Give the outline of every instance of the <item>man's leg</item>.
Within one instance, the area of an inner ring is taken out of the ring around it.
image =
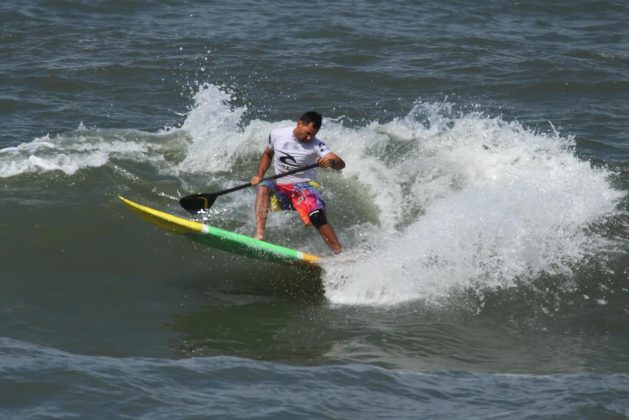
[[[339,241],[333,228],[328,222],[318,228],[318,230],[325,243],[326,243],[335,254],[338,254],[342,252],[342,246]]]
[[[342,250],[342,245],[341,245],[333,228],[328,222],[325,214],[325,210],[321,208],[312,211],[309,215],[309,219],[311,223],[319,232],[324,241],[330,248],[335,254],[339,254]]]
[[[254,237],[256,239],[262,240],[264,239],[266,223],[269,207],[269,188],[265,186],[261,185],[257,188],[256,207],[256,233]]]

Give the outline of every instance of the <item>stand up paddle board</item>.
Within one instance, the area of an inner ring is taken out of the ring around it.
[[[123,197],[119,197],[124,204],[151,223],[169,232],[188,236],[194,240],[214,248],[235,254],[262,260],[276,262],[301,263],[311,265],[317,265],[321,258],[313,255],[252,238],[247,236],[176,216],[141,205]]]

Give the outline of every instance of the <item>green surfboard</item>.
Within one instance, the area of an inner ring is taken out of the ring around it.
[[[169,214],[134,202],[123,197],[119,197],[123,203],[147,221],[171,233],[185,235],[200,243],[220,250],[239,255],[271,262],[293,263],[309,265],[317,265],[322,259],[314,255],[255,239],[248,236],[215,227]]]

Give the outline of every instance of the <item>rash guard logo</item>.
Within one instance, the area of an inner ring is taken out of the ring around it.
[[[288,166],[297,166],[297,162],[295,158],[289,154],[285,152],[281,151],[277,151],[282,154],[284,155],[280,157],[279,156],[279,161]]]

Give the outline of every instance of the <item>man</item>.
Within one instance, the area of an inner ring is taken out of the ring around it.
[[[275,205],[284,210],[297,210],[305,225],[314,225],[326,243],[336,255],[342,251],[342,247],[333,228],[327,221],[324,203],[315,185],[316,168],[311,169],[271,181],[260,181],[273,161],[276,174],[281,174],[293,169],[317,163],[319,167],[341,170],[346,166],[344,161],[338,156],[330,151],[329,147],[315,137],[322,125],[322,116],[318,112],[310,111],[303,114],[299,119],[296,127],[279,128],[271,131],[268,144],[260,158],[257,174],[251,178],[251,185],[258,185],[256,204],[256,239],[264,239],[266,221],[271,197]]]

